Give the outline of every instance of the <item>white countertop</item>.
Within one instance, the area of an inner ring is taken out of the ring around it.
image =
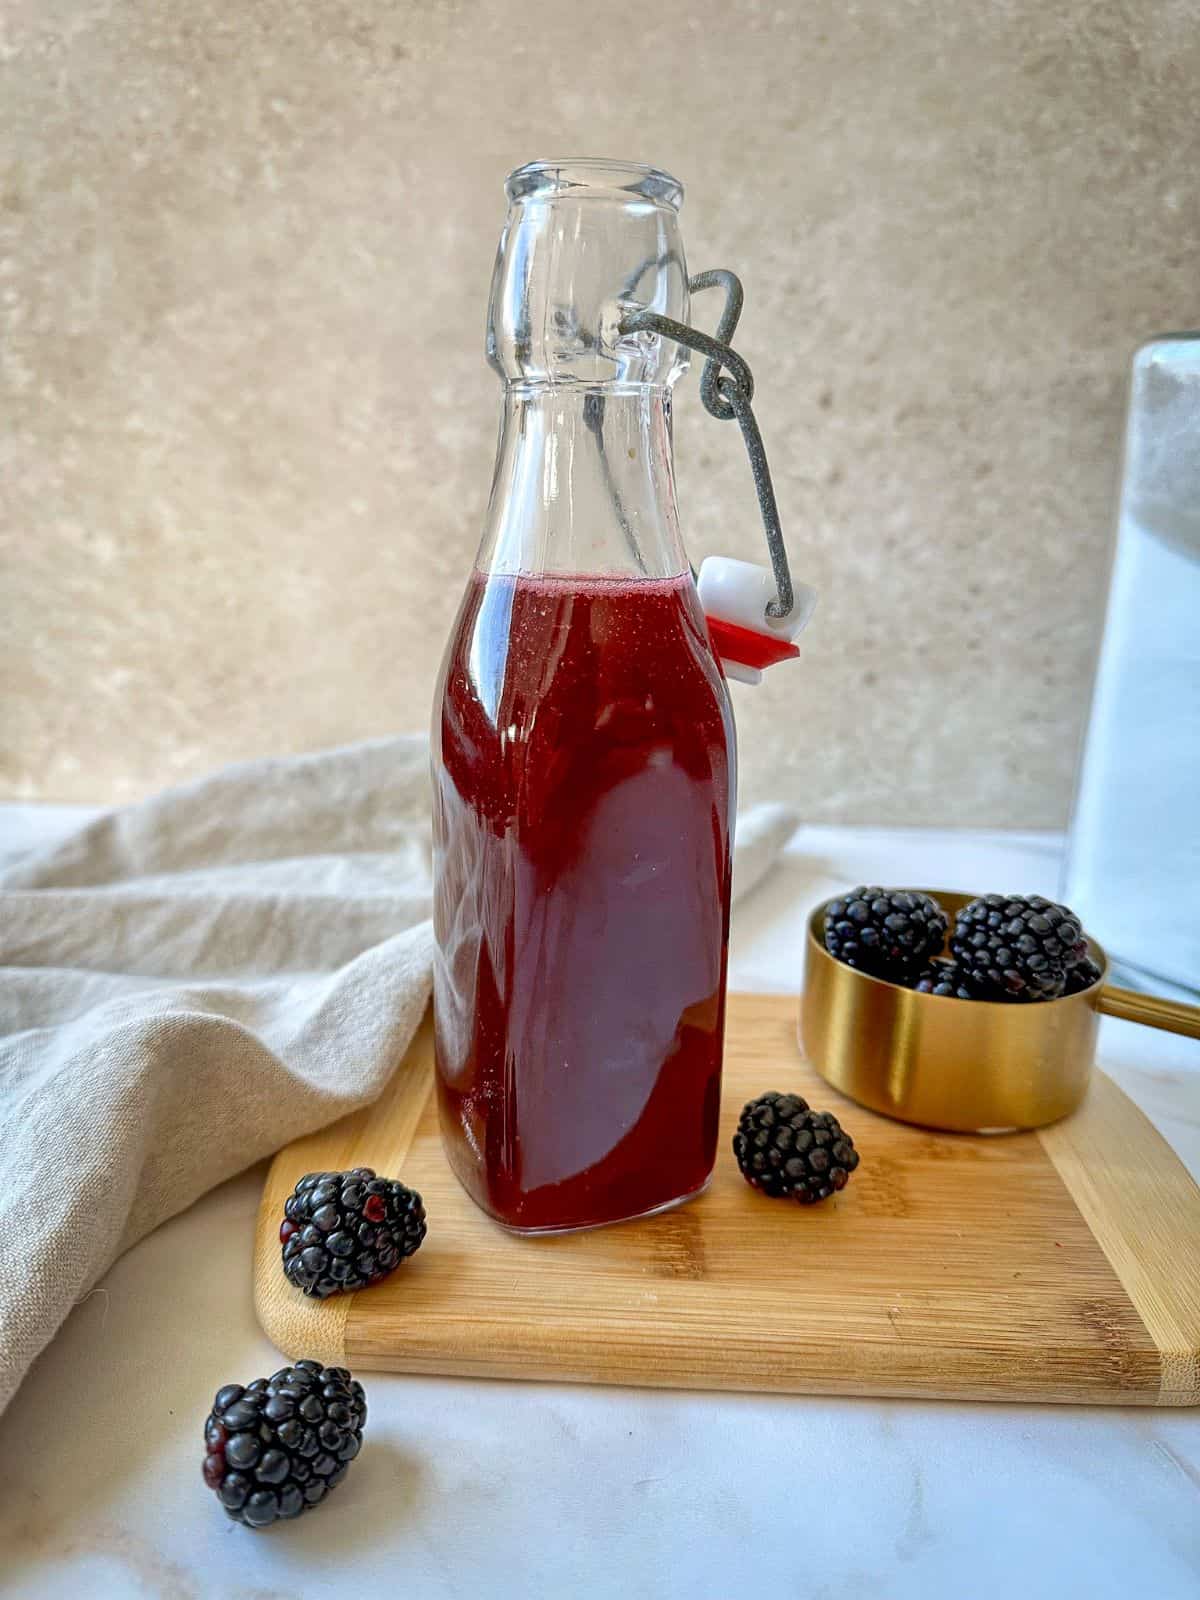
[[[261,1534],[230,1524],[200,1480],[202,1420],[219,1385],[268,1374],[283,1363],[255,1326],[249,1281],[252,1231],[262,1168],[225,1185],[130,1251],[76,1311],[0,1420],[0,1594],[27,1597],[355,1597],[674,1600],[727,1600],[743,1592],[806,1600],[860,1595],[875,1600],[1131,1600],[1193,1600],[1200,1591],[1200,1413],[703,1394],[363,1375],[371,1408],[364,1451],[328,1508]],[[730,986],[788,992],[799,988],[804,915],[814,901],[852,882],[877,881],[1055,893],[1059,844],[1054,836],[859,829],[801,829],[781,870],[736,912]],[[1100,1059],[1200,1177],[1200,1044],[1105,1018]],[[8,841],[61,827],[61,811],[8,808],[0,817]]]

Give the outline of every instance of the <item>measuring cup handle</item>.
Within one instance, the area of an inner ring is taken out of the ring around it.
[[[1106,985],[1100,990],[1097,1005],[1101,1013],[1193,1038],[1200,1038],[1200,1007],[1145,994],[1117,986]]]

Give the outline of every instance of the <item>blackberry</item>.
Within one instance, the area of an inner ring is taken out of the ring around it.
[[[963,976],[958,963],[953,960],[938,960],[925,967],[912,986],[917,992],[969,1000],[974,997]]]
[[[347,1172],[315,1172],[301,1178],[285,1205],[285,1216],[280,1228],[283,1268],[288,1280],[309,1296],[323,1298],[340,1291],[358,1290],[381,1279],[418,1249],[426,1234],[425,1212],[420,1195],[400,1182],[377,1177],[373,1169],[363,1167]]]
[[[844,1188],[860,1159],[851,1139],[832,1114],[812,1111],[801,1096],[768,1092],[744,1105],[732,1144],[739,1167],[748,1183],[770,1197],[792,1198],[803,1204],[813,1204]]]
[[[367,1408],[363,1388],[345,1369],[302,1360],[246,1387],[232,1383],[218,1390],[205,1425],[204,1482],[216,1493],[229,1518],[255,1528],[295,1517],[319,1503],[340,1483],[361,1447]]]
[[[829,903],[825,909],[824,940],[826,948],[837,960],[875,976],[904,983],[941,952],[948,926],[948,917],[934,898],[922,893],[863,886]]]
[[[1087,946],[1078,920],[1069,909],[1038,896],[987,895],[974,900],[958,913],[950,945],[967,983],[978,998],[1023,1002],[1055,998],[1063,994],[1068,972],[1087,955]]]
[[[1064,991],[1068,995],[1075,994],[1091,987],[1102,978],[1102,968],[1089,957],[1085,957],[1068,971]]]

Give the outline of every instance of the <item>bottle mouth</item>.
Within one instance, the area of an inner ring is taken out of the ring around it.
[[[569,193],[573,198],[639,199],[678,210],[684,195],[683,184],[667,173],[645,164],[584,157],[568,159],[532,161],[515,170],[508,178],[505,187],[509,201],[515,203],[535,198],[548,198]]]

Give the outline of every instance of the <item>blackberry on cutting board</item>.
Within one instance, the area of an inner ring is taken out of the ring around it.
[[[1038,896],[1008,896],[992,894],[974,900],[958,913],[950,947],[970,988],[978,998],[1000,1001],[1037,1001],[1062,996],[1069,971],[1087,956],[1087,947],[1079,921],[1069,909]]]
[[[769,1091],[744,1105],[732,1146],[741,1172],[749,1184],[772,1198],[792,1198],[803,1204],[812,1204],[843,1188],[860,1161],[852,1140],[831,1113],[815,1112],[801,1096]]]
[[[301,1178],[285,1205],[285,1216],[280,1228],[283,1269],[290,1282],[309,1296],[324,1298],[337,1292],[360,1289],[381,1279],[418,1249],[427,1232],[425,1214],[421,1196],[398,1181],[378,1177],[373,1169],[363,1167],[347,1172],[315,1172]]]
[[[295,1517],[321,1502],[342,1480],[360,1448],[367,1411],[364,1389],[347,1370],[304,1359],[250,1385],[229,1384],[218,1390],[205,1425],[204,1480],[232,1519],[254,1528]]]
[[[824,919],[824,940],[827,951],[838,960],[871,975],[904,984],[941,952],[949,922],[944,910],[931,896],[917,892],[861,886],[827,904]]]

